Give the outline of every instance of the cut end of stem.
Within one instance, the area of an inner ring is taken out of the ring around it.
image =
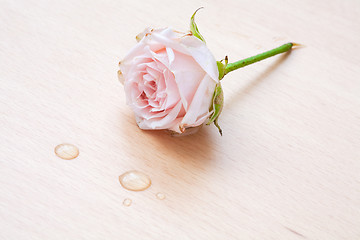
[[[305,47],[305,45],[297,43],[293,43],[292,41],[292,47],[293,45],[292,49],[301,48]]]

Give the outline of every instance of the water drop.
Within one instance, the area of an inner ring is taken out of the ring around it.
[[[160,192],[156,194],[157,199],[162,200],[164,200],[166,197],[167,196],[163,193]]]
[[[70,160],[76,158],[79,154],[79,149],[75,146],[71,144],[64,143],[64,144],[57,145],[55,148],[55,154],[59,157],[66,160]]]
[[[132,204],[132,200],[128,198],[126,198],[125,200],[124,198],[123,205],[127,207],[128,207]]]
[[[149,177],[145,174],[141,172],[134,170],[133,171],[129,171],[119,176],[119,180],[121,184],[125,189],[133,191],[142,191],[150,187],[151,183],[151,181]]]

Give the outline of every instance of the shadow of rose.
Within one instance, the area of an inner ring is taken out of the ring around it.
[[[211,178],[215,166],[215,162],[217,153],[214,147],[216,138],[222,138],[217,135],[217,128],[211,129],[213,126],[203,126],[197,133],[190,135],[178,137],[174,137],[165,131],[143,131],[144,137],[151,141],[156,153],[158,157],[150,161],[145,161],[150,168],[158,174],[152,177],[160,188],[176,199],[186,199],[186,196],[195,194],[202,195],[199,189],[206,189]],[[198,191],[194,192],[195,188]]]
[[[120,135],[127,150],[136,149],[136,151],[131,153],[137,161],[143,161],[148,166],[150,166],[172,170],[172,166],[188,169],[205,169],[214,157],[213,155],[214,151],[214,136],[219,137],[217,130],[214,126],[209,126],[205,125],[199,129],[196,133],[184,136],[175,136],[166,130],[141,130],[136,124],[133,114],[131,114],[131,109],[128,109],[128,113],[122,113],[121,121],[119,124]]]
[[[180,199],[190,194],[194,194],[191,189],[196,189],[196,186],[202,189],[206,186],[211,174],[214,164],[212,164],[216,158],[216,153],[214,146],[216,138],[221,138],[218,134],[217,129],[212,126],[204,126],[196,133],[191,135],[175,137],[165,130],[142,130],[138,128],[134,119],[129,117],[131,114],[126,113],[127,117],[122,119],[120,134],[122,141],[123,147],[131,157],[131,161],[125,167],[128,169],[137,169],[145,172],[149,174],[152,180],[154,189],[160,189],[168,194]]]
[[[158,151],[162,151],[165,147],[167,154],[172,153],[180,162],[187,163],[200,163],[205,164],[210,161],[211,161],[212,157],[213,149],[211,140],[213,131],[210,131],[209,126],[203,126],[196,132],[192,134],[181,136],[183,135],[174,135],[167,131],[143,131],[144,134],[150,138],[151,138],[152,142],[156,142],[156,146],[158,147]]]

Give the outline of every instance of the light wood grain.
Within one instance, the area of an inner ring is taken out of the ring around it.
[[[205,239],[360,239],[360,51],[358,45],[360,41],[360,2],[355,0],[289,1],[233,0],[211,1],[194,0],[174,1],[157,0],[153,1],[59,1],[0,1],[0,129],[0,239]],[[145,132],[138,129],[131,111],[126,105],[122,86],[117,80],[117,63],[135,43],[135,36],[147,26],[158,27],[170,26],[186,32],[190,15],[200,6],[206,7],[196,17],[201,32],[217,59],[222,59],[226,55],[233,61],[256,54],[290,41],[298,42],[306,46],[289,54],[275,57],[229,74],[224,80],[225,106],[220,121],[224,134],[221,138],[215,127],[204,127],[198,134],[182,138],[173,138],[161,132]],[[131,169],[141,170],[151,177],[153,185],[145,192],[128,192],[119,185],[118,176]],[[64,142],[75,144],[80,148],[80,157],[71,161],[62,160],[54,155],[54,146]],[[157,192],[166,193],[166,199],[161,201],[155,198]],[[121,204],[126,197],[134,202],[129,208]]]

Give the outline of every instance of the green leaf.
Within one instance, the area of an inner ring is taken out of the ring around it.
[[[219,80],[221,80],[225,75],[225,70],[226,66],[220,61],[217,61],[217,65],[219,73]]]
[[[219,61],[217,61],[217,65],[219,73],[219,80],[222,80],[226,74],[226,69],[228,62],[228,57],[226,56],[224,60],[225,60],[225,64],[222,63],[223,60]]]
[[[218,129],[221,136],[222,134],[222,130],[219,125],[218,123],[218,119],[223,108],[224,98],[223,91],[220,82],[216,85],[215,90],[213,96],[212,102],[212,106],[210,107],[210,111],[214,111],[213,112],[209,118],[207,125],[210,125],[212,122]]]
[[[204,38],[200,33],[195,22],[195,16],[198,10],[199,10],[204,7],[200,7],[202,8],[198,8],[194,13],[191,18],[190,23],[190,30],[193,35],[201,40],[205,43],[206,42]]]

